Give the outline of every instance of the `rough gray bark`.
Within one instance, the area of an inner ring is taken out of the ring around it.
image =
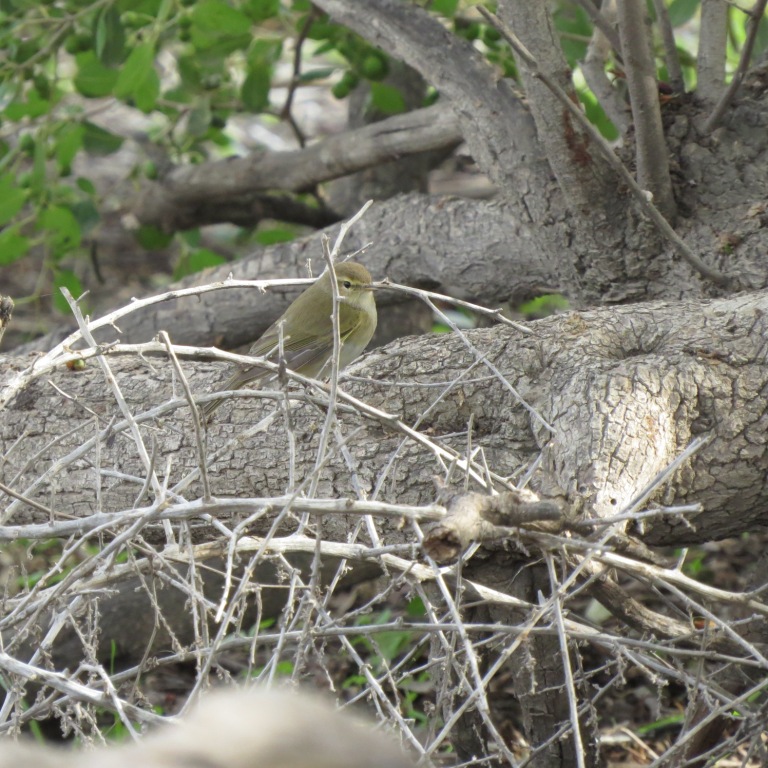
[[[697,58],[697,96],[704,101],[711,107],[716,101],[722,92],[724,86],[726,55],[728,6],[716,0],[702,0],[700,37]]]
[[[419,8],[387,0],[374,0],[363,5],[345,0],[321,0],[316,5],[335,19],[416,70],[448,100],[459,121],[460,128],[474,158],[502,190],[539,189],[551,187],[548,167],[542,156],[530,114],[508,82],[499,78],[470,43],[451,34],[435,19]],[[537,212],[528,209],[528,215],[538,219]],[[509,198],[518,201],[518,194]]]
[[[625,242],[608,252],[589,248],[589,258],[583,257],[585,244],[571,229],[572,221],[564,218],[557,196],[548,199],[546,190],[532,188],[524,193],[526,200],[546,202],[550,216],[548,225],[533,227],[529,217],[519,219],[514,205],[506,201],[479,201],[408,196],[376,204],[352,231],[345,242],[350,251],[372,242],[372,247],[359,258],[377,279],[387,276],[397,282],[435,289],[492,306],[508,300],[514,304],[540,292],[562,292],[578,307],[598,303],[622,303],[638,298],[678,299],[702,297],[720,293],[676,257],[669,246],[661,247],[650,257],[640,245],[648,225],[629,217]],[[714,136],[701,136],[696,127],[700,113],[693,105],[671,103],[665,110],[664,118],[671,155],[676,158],[677,192],[682,213],[676,229],[689,246],[710,265],[727,274],[736,275],[744,288],[758,289],[766,284],[764,255],[768,247],[768,231],[764,192],[768,185],[768,165],[762,162],[768,113],[762,73],[755,70],[747,80],[744,99],[734,107]],[[163,304],[155,313],[129,316],[121,327],[125,340],[146,341],[163,328],[177,343],[218,344],[226,349],[250,343],[286,308],[294,293],[271,291],[254,302],[252,290],[229,289],[197,298]],[[236,279],[306,276],[304,265],[309,257],[319,264],[321,248],[317,234],[297,242],[270,247],[247,259],[180,282],[178,288],[226,278],[231,272]],[[48,350],[55,342],[50,336],[29,347]],[[610,272],[618,257],[622,275]],[[389,297],[384,292],[379,299],[385,307]],[[328,231],[335,237],[337,226]]]
[[[627,508],[695,438],[705,436],[709,442],[646,499],[645,505],[701,505],[701,511],[653,518],[644,529],[628,531],[650,545],[681,546],[764,528],[768,470],[765,347],[768,294],[757,293],[715,301],[640,305],[563,315],[531,324],[532,335],[500,327],[459,335],[406,338],[367,356],[353,372],[360,378],[342,388],[417,429],[443,450],[460,457],[470,439],[473,450],[482,449],[490,472],[517,476],[540,459],[530,487],[559,505],[567,519],[609,517]],[[0,431],[3,482],[19,496],[6,504],[1,537],[24,536],[28,524],[126,510],[142,541],[159,544],[167,535],[156,513],[200,498],[201,489],[195,473],[200,460],[207,466],[213,496],[232,499],[215,507],[215,521],[204,518],[206,503],[190,509],[189,532],[196,541],[216,536],[216,524],[233,528],[250,513],[246,498],[282,496],[315,476],[317,443],[326,416],[321,403],[292,403],[289,431],[278,401],[252,401],[245,393],[231,406],[224,406],[208,429],[203,458],[197,453],[189,408],[169,403],[179,386],[165,362],[111,357],[107,358],[151,454],[158,482],[169,494],[163,505],[145,480],[146,470],[94,363],[82,374],[63,369],[34,382],[5,410]],[[405,436],[390,417],[361,414],[342,406],[331,435],[329,459],[317,475],[316,496],[339,499],[365,496],[389,502],[428,503],[434,496],[432,476],[445,466],[424,443]],[[551,738],[567,714],[561,688],[562,663],[555,638],[534,636],[510,657],[514,692],[526,715],[527,737],[542,747],[534,765],[573,765],[571,742]],[[531,607],[537,604],[543,583],[525,553],[509,552],[472,562],[463,575]],[[357,528],[364,543],[373,544],[354,516],[324,516],[322,538],[342,542]],[[209,393],[223,377],[220,365],[183,363],[195,393]],[[292,514],[276,525],[274,514],[254,515],[246,530],[250,535],[289,534],[298,523]],[[376,525],[380,546],[413,542],[411,529],[387,518]],[[514,624],[524,620],[527,611],[501,604],[491,606],[487,621]],[[181,610],[178,643],[195,636],[187,609],[172,593],[165,598]],[[134,623],[133,632],[141,648],[153,634]],[[471,721],[464,726],[465,747],[471,750],[473,729]],[[8,613],[1,625],[12,631],[18,616]],[[503,380],[490,372],[478,359],[490,361],[503,375]],[[113,610],[128,616],[128,605],[119,599]],[[149,417],[146,412],[165,402],[167,407]],[[591,734],[585,726],[582,740],[589,745]],[[259,421],[274,411],[270,424]],[[524,407],[508,384],[526,401]]]
[[[673,519],[653,521],[643,535],[646,543],[681,545],[734,535],[764,524],[766,415],[760,393],[768,375],[763,364],[766,294],[758,293],[705,303],[651,304],[565,315],[535,322],[531,336],[500,327],[467,333],[472,351],[455,335],[409,338],[368,354],[354,372],[372,379],[345,385],[351,393],[411,424],[427,413],[420,425],[448,448],[462,451],[470,418],[474,445],[483,447],[489,467],[506,474],[530,465],[541,452],[543,460],[531,487],[561,504],[567,515],[609,516],[626,506],[695,436],[708,435],[711,441],[652,498],[667,504],[701,503],[703,512],[689,517],[692,528]],[[95,466],[114,478],[101,489],[101,511],[133,508],[143,474],[130,438],[119,427],[103,432],[116,410],[96,368],[91,363],[84,373],[61,371],[31,384],[5,411],[2,427],[3,477],[27,497],[79,516],[93,513]],[[213,494],[280,495],[288,488],[287,439],[280,415],[267,430],[229,448],[224,447],[238,424],[253,424],[274,406],[255,407],[240,399],[208,428],[207,447]],[[404,438],[390,424],[344,412],[338,414],[342,431],[359,428],[346,445],[356,458],[354,480],[369,491],[382,481],[381,471]],[[165,363],[110,357],[126,400],[139,417],[172,397],[176,384]],[[382,490],[387,500],[420,504],[433,498],[431,475],[441,468],[423,445],[406,440]],[[173,456],[169,487],[192,471],[197,462],[188,407],[165,413],[160,423],[147,418],[147,435],[156,444],[158,468]],[[296,478],[305,477],[312,467],[321,406],[297,404],[292,413]],[[321,471],[321,491],[334,498],[354,492],[349,466],[337,456]],[[459,380],[479,354],[488,357],[527,402],[555,430],[552,434],[481,364],[464,384]],[[219,365],[185,363],[196,394],[210,393],[225,375]],[[47,517],[17,501],[8,506],[7,524],[39,523]],[[427,383],[458,381],[438,403]],[[87,442],[91,446],[69,467],[56,462]],[[20,433],[27,438],[10,450]]]
[[[626,203],[614,193],[618,180],[585,133],[545,84],[521,62],[521,74],[537,129],[537,134],[562,191],[568,208],[577,215],[588,212],[604,231],[606,239],[616,236],[611,231],[617,224],[615,217],[625,208]],[[571,83],[570,71],[557,41],[558,37],[546,3],[531,3],[524,0],[506,0],[499,4],[499,15],[520,38],[537,62],[539,69],[551,77],[574,101],[579,100]]]
[[[654,204],[672,224],[676,220],[677,212],[673,192],[667,153],[658,150],[665,145],[659,99],[659,93],[650,34],[650,20],[645,0],[618,0],[619,30],[634,124],[638,184],[653,195]]]
[[[499,184],[505,202],[476,204],[408,198],[379,208],[380,217],[365,219],[347,245],[373,241],[377,249],[364,259],[374,274],[493,302],[543,289],[564,291],[580,305],[664,298],[669,302],[574,314],[537,323],[533,337],[498,329],[471,333],[472,352],[459,337],[406,340],[373,353],[358,371],[372,378],[343,386],[418,428],[446,452],[438,460],[425,443],[405,436],[392,419],[342,410],[330,441],[333,455],[318,475],[317,493],[337,498],[365,493],[389,500],[423,502],[432,499],[431,476],[468,448],[482,449],[489,469],[504,478],[535,466],[530,486],[561,506],[567,517],[606,517],[632,506],[655,477],[697,437],[708,441],[642,503],[701,506],[701,511],[651,519],[643,530],[629,531],[651,545],[697,543],[765,526],[766,459],[764,338],[767,303],[765,293],[701,302],[717,292],[677,260],[605,175],[599,156],[571,134],[554,101],[543,94],[535,106],[540,141],[551,150],[543,161],[530,116],[517,96],[467,44],[452,37],[428,15],[391,0],[357,3],[317,0],[321,6],[426,74],[450,99],[474,156]],[[144,420],[141,427],[156,478],[154,489],[124,425],[109,422],[117,410],[93,367],[83,375],[63,370],[28,387],[5,413],[0,433],[4,455],[3,479],[18,496],[7,505],[8,524],[44,523],[53,513],[85,518],[96,509],[147,512],[136,523],[144,541],[162,542],[167,532],[148,507],[165,485],[171,490],[167,508],[202,494],[194,469],[201,463],[210,471],[213,493],[251,497],[282,494],[313,474],[325,407],[317,402],[291,405],[289,417],[276,405],[239,400],[210,426],[203,458],[197,452],[189,409],[171,407]],[[677,230],[708,263],[738,277],[743,288],[765,287],[765,102],[764,73],[757,72],[724,127],[710,137],[698,134],[696,106],[682,101],[662,111],[683,216]],[[513,690],[523,706],[528,738],[543,746],[538,764],[573,765],[575,750],[551,738],[564,718],[562,667],[553,637],[535,637],[513,660]],[[221,301],[201,300],[120,327],[139,341],[169,327],[176,342],[207,340],[216,332],[226,346],[249,341],[282,310],[275,304],[254,301],[250,291],[235,305],[231,291],[220,291]],[[167,365],[134,360],[113,363],[131,409],[140,412],[177,394],[178,384]],[[484,570],[473,561],[470,573],[529,606],[536,604],[542,581],[527,555],[497,554]],[[320,252],[315,240],[269,250],[243,268],[262,278],[264,264],[284,277],[284,260],[298,263]],[[217,523],[235,525],[250,511],[236,504],[217,507],[218,520],[191,515],[191,533],[200,540],[215,534]],[[547,27],[542,4],[530,25],[520,23],[531,4],[503,3],[517,32],[539,33]],[[218,367],[185,364],[196,392],[209,392],[225,377]],[[322,522],[323,537],[344,541],[357,518],[335,516]],[[412,540],[412,532],[388,520],[376,530],[384,546]],[[594,195],[568,194],[551,177],[579,186],[578,170],[592,178]],[[500,623],[520,621],[520,611],[499,602],[488,615]],[[271,408],[278,412],[272,423],[243,436]],[[248,532],[269,530],[271,517],[256,517]],[[468,370],[481,357],[496,364],[503,378],[480,366]],[[506,384],[512,384],[538,416],[532,416]],[[538,666],[538,678],[525,668],[526,652]],[[5,527],[3,536],[23,535],[23,528]],[[279,531],[291,531],[292,518]]]
[[[260,198],[258,194],[276,190],[298,192],[320,183],[411,154],[437,149],[449,149],[460,143],[461,137],[454,114],[442,104],[391,118],[385,121],[329,138],[307,147],[289,152],[255,153],[245,158],[235,158],[172,168],[157,182],[144,182],[129,207],[141,224],[154,226],[168,232],[224,221],[229,221],[244,226],[254,226],[264,217],[291,220],[289,199],[277,199],[272,209],[267,208],[269,198]],[[319,218],[314,225],[322,226],[330,222]]]
[[[579,304],[578,277],[571,260],[563,257],[564,239],[549,251],[534,247],[529,227],[517,221],[509,206],[500,201],[473,201],[411,194],[375,204],[345,238],[345,251],[352,252],[370,243],[370,247],[356,259],[367,266],[376,280],[389,277],[392,281],[429,289],[492,306],[511,301],[514,305],[543,293],[562,292]],[[228,288],[202,296],[166,302],[151,312],[133,314],[120,321],[121,339],[140,343],[151,339],[161,330],[167,330],[176,344],[216,345],[227,350],[251,343],[284,311],[300,289],[274,289],[262,294],[252,289]],[[335,239],[339,231],[338,225],[298,241],[272,246],[251,257],[173,284],[172,289],[223,281],[231,274],[236,279],[307,278],[306,263],[311,259],[316,276],[322,269],[322,233]],[[67,328],[25,346],[20,352],[49,349],[70,332]],[[381,290],[376,299],[387,315],[404,300],[404,296]],[[382,322],[375,343],[389,342],[388,322]],[[115,338],[115,332],[106,331],[97,335],[101,341]]]

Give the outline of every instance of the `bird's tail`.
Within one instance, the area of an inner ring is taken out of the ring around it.
[[[224,397],[219,399],[213,400],[203,405],[199,406],[203,419],[203,423],[208,423],[214,413],[224,401]]]

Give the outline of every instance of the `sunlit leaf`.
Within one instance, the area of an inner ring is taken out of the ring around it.
[[[184,277],[201,271],[207,268],[221,265],[227,262],[225,258],[214,252],[207,249],[200,249],[186,254],[174,270],[174,279],[180,279]]]
[[[668,12],[670,22],[673,27],[678,27],[688,22],[696,13],[700,5],[701,0],[673,0],[669,7]]]
[[[99,61],[93,51],[87,51],[76,55],[77,73],[74,79],[75,88],[81,95],[92,98],[97,98],[110,95],[118,78],[118,71],[107,67]]]
[[[154,64],[155,53],[152,44],[146,43],[137,46],[132,50],[121,70],[113,91],[117,97],[126,100],[132,98],[138,108],[145,112],[152,111],[160,91],[160,83]]]
[[[0,227],[10,221],[17,215],[24,205],[26,198],[26,192],[16,186],[15,179],[13,174],[5,174],[0,177]],[[2,254],[0,254],[0,262],[5,263]]]
[[[7,227],[0,232],[0,265],[8,265],[26,255],[30,245],[30,239],[19,234],[19,226],[18,226]]]
[[[71,270],[57,270],[54,276],[54,281],[53,304],[58,311],[64,314],[70,314],[71,310],[69,304],[60,289],[65,286],[76,300],[83,292],[83,287],[79,278]]]
[[[373,105],[382,112],[388,114],[393,114],[405,112],[407,108],[402,94],[397,88],[383,83],[373,82],[371,85],[371,97]]]
[[[95,27],[95,49],[97,57],[104,65],[111,67],[121,63],[124,57],[125,47],[125,34],[120,19],[120,15],[114,6],[110,5],[102,10],[97,17]]]

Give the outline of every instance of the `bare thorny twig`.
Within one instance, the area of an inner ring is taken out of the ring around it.
[[[153,663],[160,668],[191,659],[198,667],[192,694],[207,687],[215,675],[229,675],[219,661],[227,653],[245,653],[242,676],[271,683],[288,660],[295,678],[308,669],[325,676],[331,688],[339,683],[330,661],[336,648],[359,675],[352,701],[367,698],[426,765],[440,761],[464,715],[475,709],[485,729],[490,754],[477,756],[477,765],[499,758],[507,765],[525,765],[525,745],[510,745],[499,729],[490,692],[508,664],[535,635],[557,637],[570,716],[552,739],[572,738],[578,754],[589,735],[584,731],[585,715],[626,684],[625,669],[631,666],[659,691],[672,681],[713,702],[712,713],[739,721],[744,744],[760,711],[748,701],[761,685],[733,693],[719,682],[717,671],[738,665],[749,676],[765,678],[768,662],[757,646],[735,631],[729,618],[737,609],[749,615],[768,616],[763,595],[715,589],[688,576],[678,567],[665,567],[612,550],[614,530],[652,514],[685,514],[686,510],[645,508],[649,492],[668,480],[674,464],[610,521],[598,521],[594,537],[574,531],[561,535],[530,529],[500,529],[499,538],[517,538],[533,560],[544,559],[549,577],[538,604],[525,602],[463,574],[478,548],[471,548],[459,563],[438,565],[421,554],[422,524],[446,518],[442,505],[405,505],[382,499],[403,450],[416,443],[428,451],[448,476],[461,471],[472,485],[490,495],[513,487],[508,478],[487,465],[468,440],[464,454],[421,428],[349,394],[335,372],[331,390],[290,373],[306,390],[238,392],[232,396],[259,398],[267,411],[258,422],[228,436],[195,435],[196,468],[182,471],[169,455],[163,470],[154,430],[180,413],[197,418],[184,360],[203,356],[239,361],[245,358],[205,349],[175,347],[166,337],[159,342],[70,351],[68,343],[58,347],[11,381],[13,393],[72,358],[96,359],[117,406],[117,417],[87,413],[79,446],[60,449],[55,437],[36,453],[37,478],[27,482],[21,472],[4,483],[12,493],[3,512],[0,542],[61,540],[63,553],[40,579],[6,598],[0,625],[4,642],[0,673],[10,693],[0,711],[0,733],[75,702],[116,712],[128,724],[157,719],[126,696],[126,686],[147,671],[146,661],[115,671],[84,652],[83,661],[66,672],[45,669],[58,635],[81,622],[84,606],[138,577],[160,627],[166,621],[155,585],[177,590],[188,603],[195,631],[189,644],[178,641]],[[210,485],[223,459],[284,417],[284,401],[316,409],[322,432],[312,471],[278,495],[259,498],[220,498]],[[583,617],[585,589],[613,571],[621,573],[623,585],[638,584],[660,597],[649,611],[672,611],[677,634],[661,635],[665,623],[648,624],[644,633],[595,625]],[[40,488],[86,460],[99,480],[119,481],[136,486],[136,504],[126,509],[68,516],[36,501]],[[352,477],[359,472],[350,445],[358,422],[371,421],[402,437],[367,496],[360,481],[357,500],[322,498],[321,473],[331,459],[340,459]],[[109,362],[117,354],[168,356],[182,395],[138,414],[130,405]],[[533,422],[554,429],[516,390],[471,335],[453,326],[475,361],[453,381],[430,391],[434,404],[479,371],[501,384],[512,406],[526,407]],[[263,564],[270,564],[287,599],[279,625],[243,624],[243,613],[269,584],[255,582]],[[334,609],[347,566],[372,562],[386,577],[359,608]],[[141,458],[144,476],[120,476],[106,464],[110,443],[126,434]],[[318,534],[317,521],[342,514],[353,521],[345,541],[331,541]],[[86,320],[72,301],[83,339],[95,328],[152,305],[157,299],[136,303],[94,323]],[[495,605],[509,609],[509,623],[472,621],[468,605]],[[394,596],[405,591],[421,599],[423,615],[391,617]],[[18,706],[26,685],[35,680],[53,692],[25,709]],[[51,519],[33,524],[15,524],[14,516],[33,507]],[[204,593],[201,578],[213,570],[220,571],[222,588],[213,595]],[[32,657],[22,658],[25,635],[44,635]],[[584,659],[584,643],[603,659],[599,675]],[[395,656],[386,650],[385,641],[402,632],[403,646]],[[448,706],[421,726],[420,714],[451,700]],[[400,521],[407,533],[393,539],[386,522]],[[294,565],[297,554],[314,563],[307,572]],[[692,671],[694,663],[705,664],[713,673],[704,677]],[[434,294],[407,289],[434,307]],[[268,520],[262,535],[253,535],[252,525]],[[736,737],[723,740],[722,751],[737,747]],[[328,562],[340,564],[330,576],[322,572]],[[447,693],[441,702],[430,702],[434,690]],[[705,629],[693,621],[705,617]],[[695,737],[697,725],[683,739]]]

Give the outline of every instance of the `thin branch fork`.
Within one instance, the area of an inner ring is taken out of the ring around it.
[[[718,285],[733,287],[734,279],[708,266],[685,243],[649,199],[649,193],[641,188],[623,164],[578,107],[559,86],[540,69],[534,57],[512,31],[495,15],[482,6],[477,6],[480,12],[503,36],[529,68],[534,76],[542,80],[574,117],[588,134],[591,140],[600,150],[611,166],[628,187],[641,209],[655,226],[661,235],[670,243],[684,260],[702,275]]]
[[[731,102],[735,96],[742,83],[751,58],[760,24],[764,14],[768,0],[758,0],[751,11],[743,10],[749,17],[746,38],[741,53],[739,62],[730,83],[704,125],[704,131],[710,133],[717,127]]]

